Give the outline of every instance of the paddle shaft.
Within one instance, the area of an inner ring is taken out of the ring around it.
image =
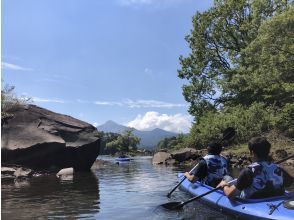
[[[167,194],[167,197],[170,197],[173,192],[177,189],[186,178],[186,176],[184,176],[180,182]],[[234,135],[235,132],[232,128],[232,130],[223,136],[223,137],[220,141],[216,142],[219,143],[219,144],[232,135]],[[189,174],[192,174],[195,169],[196,169],[199,164],[199,163],[193,167],[189,172]]]
[[[221,186],[215,188],[214,189],[207,192],[198,196],[192,198],[184,202],[183,202],[179,205],[180,207],[186,205],[186,204],[201,198],[211,193],[221,189],[223,187]],[[236,179],[233,180],[229,182],[228,181],[228,185],[233,185],[236,181]]]
[[[167,197],[171,197],[170,196],[181,184],[187,177],[185,175],[180,182],[167,194]],[[192,168],[189,172],[190,174],[196,169],[199,164],[198,164]]]
[[[277,164],[281,163],[285,161],[294,157],[294,153],[293,155],[291,155],[275,163]]]
[[[189,203],[205,196],[222,188],[222,186],[221,186],[219,187],[218,187],[205,193],[198,196],[192,198],[184,202],[180,203],[179,207],[181,207],[187,204],[188,203]],[[276,164],[279,164],[289,159],[294,157],[294,155],[291,155],[281,160],[276,162]],[[233,182],[237,180],[235,179],[227,183],[230,185],[232,185]]]

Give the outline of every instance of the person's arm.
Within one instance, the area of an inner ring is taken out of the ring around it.
[[[207,174],[207,166],[205,160],[201,160],[198,165],[197,167],[192,174],[189,174],[189,172],[185,172],[184,174],[187,179],[192,182],[194,182],[198,180],[199,179],[203,179]]]
[[[236,187],[235,185],[230,186],[226,185],[223,187],[224,193],[227,197],[231,199],[232,198],[236,196],[239,191]]]
[[[184,175],[190,182],[194,182],[197,181],[197,177],[195,175],[191,174],[188,173],[190,172],[185,172]]]
[[[221,187],[219,186],[223,187],[224,194],[228,197],[231,198],[235,196],[237,194],[238,190],[235,186],[236,185],[233,185],[229,186],[227,182],[223,180],[218,184],[217,188],[218,187]]]
[[[245,169],[241,171],[239,176],[237,179],[236,185],[229,186],[227,182],[223,180],[218,186],[222,186],[224,191],[224,194],[230,198],[234,197],[238,192],[248,187],[252,184],[253,179],[253,175],[252,171],[248,169]]]

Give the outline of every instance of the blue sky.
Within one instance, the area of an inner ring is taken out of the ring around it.
[[[207,9],[212,5],[212,1],[177,0],[27,0],[2,0],[1,11],[1,38],[2,42],[1,61],[1,76],[5,84],[15,85],[15,95],[30,97],[35,104],[53,111],[71,116],[95,125],[99,125],[109,120],[143,130],[150,130],[157,127],[176,132],[188,132],[192,119],[187,112],[188,106],[184,99],[181,87],[185,82],[177,77],[177,71],[180,67],[179,62],[179,56],[189,54],[189,48],[184,38],[190,31],[192,27],[192,17],[197,10],[202,11]]]

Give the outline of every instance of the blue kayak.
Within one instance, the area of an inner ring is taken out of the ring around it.
[[[130,161],[130,158],[126,157],[119,157],[114,159],[117,161]]]
[[[236,198],[233,200],[228,199],[224,194],[222,190],[218,190],[207,195],[201,198],[201,201],[208,205],[221,211],[232,215],[239,218],[262,219],[289,220],[294,220],[294,196],[287,192],[282,196],[274,197],[263,199],[246,199]],[[191,183],[189,180],[185,179],[180,186],[182,190],[189,192],[194,197],[205,193],[215,188],[213,188],[200,182]],[[178,176],[179,181],[183,178],[183,173],[179,173]],[[290,203],[290,207],[286,205]]]

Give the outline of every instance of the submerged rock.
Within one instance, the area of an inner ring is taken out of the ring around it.
[[[72,167],[77,171],[89,170],[99,154],[100,140],[97,129],[93,126],[87,123],[74,118],[47,110],[34,105],[29,105],[25,106],[16,106],[8,111],[13,116],[2,124],[1,148],[2,160],[2,164],[15,164],[24,166],[39,170],[59,170],[66,167]]]
[[[56,175],[58,177],[62,176],[73,175],[74,174],[74,170],[71,166],[71,168],[65,168],[59,171]]]
[[[28,177],[32,176],[33,172],[31,169],[24,169],[21,167],[22,168],[18,168],[14,173],[15,177],[18,178]]]
[[[74,170],[71,166],[70,168],[66,168],[59,171],[56,175],[61,180],[65,181],[66,179],[66,181],[73,180]]]

